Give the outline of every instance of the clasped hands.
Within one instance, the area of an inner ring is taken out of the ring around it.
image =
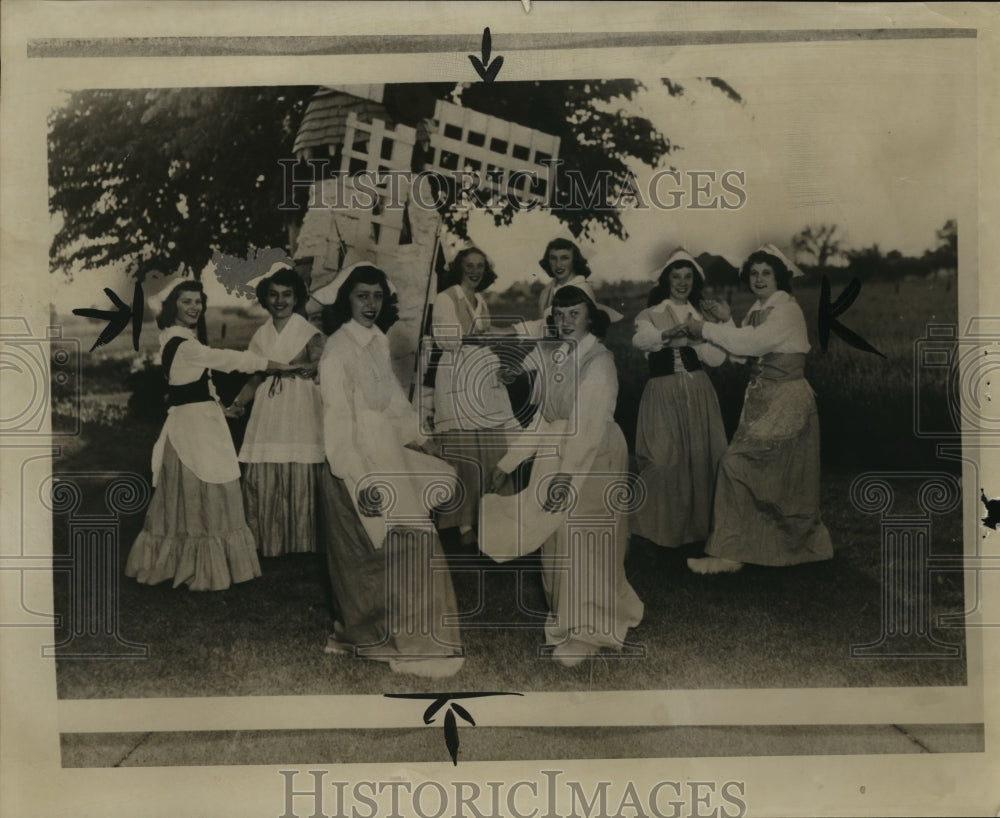
[[[286,364],[273,361],[269,361],[267,367],[264,371],[265,375],[274,375],[307,378],[311,379],[316,376],[318,368],[318,362],[304,362],[292,364]],[[235,419],[243,417],[248,407],[237,398],[228,406],[223,408],[223,412],[226,417]],[[248,395],[247,402],[252,399],[252,395]],[[256,383],[252,378],[251,385]]]
[[[731,320],[731,311],[729,305],[721,301],[703,300],[700,306],[705,319],[701,319],[693,315],[689,315],[686,321],[668,329],[662,331],[661,338],[664,343],[675,341],[686,343],[689,339],[698,341],[703,339],[703,327],[706,320],[715,323],[724,323]]]

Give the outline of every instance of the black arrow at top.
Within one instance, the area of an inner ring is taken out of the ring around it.
[[[492,47],[490,29],[486,27],[483,33],[481,48],[481,58],[474,55],[468,55],[473,66],[480,77],[484,82],[493,83],[503,64],[503,57],[499,56],[490,63],[491,49]]]

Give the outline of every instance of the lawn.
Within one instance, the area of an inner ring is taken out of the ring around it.
[[[526,611],[545,609],[535,558],[531,556],[499,567],[445,538],[461,610],[469,614],[462,631],[468,660],[448,688],[528,691],[958,685],[966,682],[965,659],[851,658],[850,646],[875,641],[882,631],[880,522],[855,508],[850,499],[851,481],[868,470],[901,470],[896,493],[912,512],[916,487],[905,475],[908,470],[956,472],[955,463],[935,459],[933,446],[913,437],[913,350],[927,323],[955,321],[955,293],[938,284],[918,284],[901,300],[890,285],[870,285],[842,320],[886,355],[886,360],[852,349],[834,337],[828,352],[811,354],[806,374],[817,395],[823,433],[822,510],[837,552],[831,562],[783,569],[748,568],[734,576],[698,577],[685,570],[682,553],[664,552],[634,537],[626,566],[629,577],[646,606],[645,620],[631,637],[637,649],[565,669],[537,656],[543,637],[540,620]],[[148,658],[97,661],[58,659],[58,695],[68,698],[371,693],[434,690],[442,684],[393,675],[383,665],[322,654],[331,619],[323,563],[317,554],[262,559],[263,577],[219,593],[194,593],[166,586],[144,587],[122,576],[119,598],[122,637],[149,646]],[[83,353],[79,382],[54,385],[54,427],[74,420],[71,393],[82,394],[81,435],[65,439],[55,472],[118,470],[148,475],[150,450],[158,432],[157,418],[128,405],[130,357]],[[629,345],[630,326],[624,322],[613,327],[606,342],[616,355],[620,382],[618,420],[632,444],[638,400],[645,382],[644,361]],[[712,373],[730,434],[737,424],[747,368],[728,364]],[[930,605],[933,616],[964,611],[961,573],[931,574]],[[962,552],[961,510],[933,517],[931,553],[952,555]],[[234,313],[211,315],[210,332],[218,345],[223,319],[228,330],[222,346],[244,346],[256,324]],[[633,287],[601,290],[600,297],[632,317],[642,305],[644,294]],[[922,380],[923,400],[947,422],[944,377]],[[120,518],[118,559],[121,566],[142,521],[142,511]],[[815,340],[816,288],[797,292]],[[89,509],[99,511],[104,486],[80,480]],[[68,519],[54,516],[55,553],[66,551]],[[963,630],[932,627],[938,641],[964,645]],[[69,604],[68,582],[58,574],[54,583],[60,611]],[[91,338],[92,328],[69,324],[63,337]],[[493,313],[523,309],[524,305],[493,302]],[[151,348],[156,332],[149,326],[143,332],[143,348]],[[738,297],[733,311],[740,316],[747,304]]]

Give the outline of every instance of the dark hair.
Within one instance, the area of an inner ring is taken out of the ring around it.
[[[485,253],[476,247],[468,247],[458,253],[449,265],[446,271],[438,278],[438,293],[462,282],[462,265],[465,259],[471,255],[477,254],[483,257],[485,265],[485,272],[475,292],[482,292],[492,285],[497,279],[497,275],[491,263]]]
[[[604,311],[599,309],[596,305],[584,291],[577,287],[571,285],[559,288],[553,296],[551,306],[553,310],[546,319],[548,326],[554,326],[554,307],[564,308],[583,304],[587,306],[590,325],[590,333],[603,340],[611,323],[610,317]]]
[[[309,295],[305,282],[293,269],[284,267],[259,282],[256,288],[256,297],[259,303],[266,308],[266,299],[269,287],[273,284],[278,286],[289,287],[293,289],[295,301],[294,311],[304,315],[304,307],[308,299]]]
[[[751,254],[743,264],[738,279],[749,289],[749,281],[750,269],[754,264],[763,263],[769,264],[774,272],[777,288],[791,294],[791,285],[792,273],[780,258],[762,250],[758,250]]]
[[[202,283],[196,280],[186,280],[177,284],[163,301],[161,311],[157,319],[157,324],[160,329],[167,329],[175,324],[177,317],[177,302],[182,292],[196,292],[201,295],[202,309],[196,327],[196,336],[201,343],[207,344],[207,332],[205,315],[207,307],[207,298]]]
[[[563,238],[556,238],[548,243],[543,256],[539,263],[543,270],[551,277],[553,277],[553,273],[548,260],[549,253],[554,250],[572,250],[573,254],[573,273],[587,278],[591,275],[591,271],[586,260],[575,243]]]
[[[327,335],[331,335],[351,319],[350,295],[357,284],[380,285],[384,296],[382,307],[375,321],[375,326],[384,333],[398,320],[399,315],[397,303],[397,296],[390,291],[386,274],[376,266],[367,264],[356,267],[348,276],[347,279],[340,288],[334,303],[324,307],[322,315],[323,330]]]
[[[701,300],[704,285],[704,281],[691,261],[683,259],[678,259],[663,268],[656,284],[649,294],[647,301],[647,307],[652,307],[670,298],[670,285],[669,276],[672,271],[686,267],[691,269],[693,278],[692,285],[688,300],[693,305],[697,305]]]

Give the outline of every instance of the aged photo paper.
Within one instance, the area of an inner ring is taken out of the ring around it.
[[[860,4],[251,2],[4,3],[0,87],[0,816],[497,816],[1000,815],[997,778],[1000,470],[1000,297],[992,280],[997,261],[1000,16],[991,4]]]

